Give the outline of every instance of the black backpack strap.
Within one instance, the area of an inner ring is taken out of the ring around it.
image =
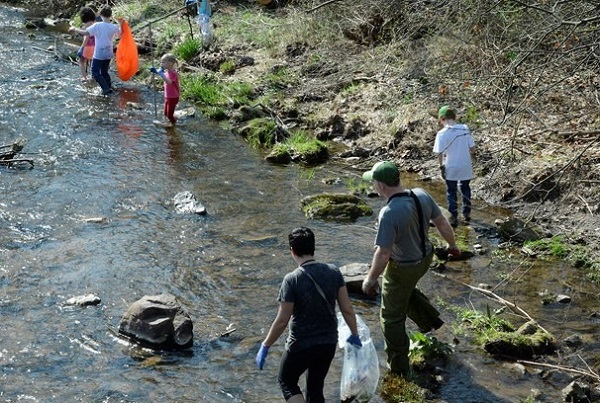
[[[387,201],[388,205],[392,199],[398,197],[402,197],[409,196],[413,199],[416,206],[417,211],[418,215],[420,232],[421,238],[421,247],[423,258],[426,256],[426,251],[425,240],[426,235],[423,222],[424,221],[424,217],[421,204],[418,198],[411,189],[407,189],[407,191],[405,192],[395,194],[389,197]]]
[[[426,255],[426,249],[425,242],[426,236],[423,223],[424,219],[422,208],[421,204],[418,198],[414,193],[412,190],[408,190],[410,195],[414,201],[416,206],[418,215],[421,239],[421,248],[423,256],[424,259]]]

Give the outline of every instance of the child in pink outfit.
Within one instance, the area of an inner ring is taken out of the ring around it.
[[[164,83],[164,96],[165,100],[164,105],[164,114],[173,126],[175,125],[177,120],[174,116],[175,109],[180,97],[179,80],[178,74],[175,68],[177,61],[175,57],[171,54],[166,54],[160,59],[161,67],[159,70],[153,67],[149,71],[160,76]]]
[[[88,80],[88,68],[93,58],[95,43],[95,37],[87,33],[84,37],[83,42],[77,54],[79,58],[79,64],[82,76],[82,81],[87,82]],[[83,7],[79,14],[84,29],[86,29],[93,25],[96,20],[96,12],[90,7]]]

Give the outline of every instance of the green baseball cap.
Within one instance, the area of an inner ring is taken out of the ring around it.
[[[454,110],[448,105],[444,105],[439,109],[438,113],[438,117],[439,119],[446,118],[455,118],[456,114]]]
[[[376,163],[370,171],[363,173],[362,178],[366,181],[371,181],[375,180],[386,184],[391,186],[395,184],[399,180],[400,174],[398,167],[392,162],[388,161],[382,161]]]

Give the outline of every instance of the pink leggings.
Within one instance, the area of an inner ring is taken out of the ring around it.
[[[174,124],[176,122],[176,118],[174,116],[175,109],[177,104],[178,104],[179,98],[165,98],[164,107],[164,115],[167,117],[170,122]]]

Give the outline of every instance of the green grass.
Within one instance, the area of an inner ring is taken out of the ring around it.
[[[270,72],[265,75],[265,80],[267,84],[270,88],[278,90],[288,88],[286,87],[292,86],[298,83],[298,77],[286,66],[281,66],[274,69]]]
[[[230,83],[219,80],[217,76],[212,74],[191,74],[187,73],[181,75],[181,86],[182,96],[187,99],[205,106],[221,107],[248,104],[253,96],[253,88],[249,83],[241,82],[232,82]]]
[[[235,61],[229,59],[221,63],[219,67],[219,71],[224,74],[230,74],[234,73],[236,69],[236,65]]]
[[[370,183],[365,181],[360,178],[350,177],[344,178],[344,182],[349,191],[356,194],[366,194],[371,187]]]
[[[561,235],[558,235],[551,238],[545,238],[538,240],[525,242],[524,246],[528,247],[533,250],[544,255],[551,256],[562,259],[566,258],[569,254],[571,248]]]
[[[200,40],[194,38],[188,37],[181,43],[175,46],[173,52],[177,57],[182,59],[187,62],[191,60],[198,54],[200,50],[202,45]]]

